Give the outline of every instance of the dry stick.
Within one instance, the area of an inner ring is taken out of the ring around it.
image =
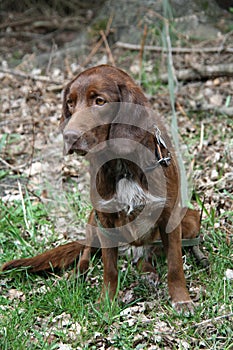
[[[13,27],[13,28],[21,26],[30,25],[35,28],[46,27],[44,28],[55,29],[59,28],[66,29],[76,29],[77,27],[77,19],[76,22],[74,18],[70,18],[70,20],[68,24],[67,21],[61,20],[61,18],[54,18],[54,17],[49,20],[44,20],[44,16],[40,19],[34,16],[32,16],[32,17],[17,21],[13,22],[4,23],[0,25],[0,30],[5,29],[8,27]],[[75,21],[75,25],[70,24],[71,20]]]
[[[227,314],[215,317],[215,318],[208,319],[198,323],[196,323],[184,328],[182,331],[183,332],[190,329],[191,328],[195,328],[209,323],[233,316],[233,313],[228,313],[230,314]],[[181,332],[179,330],[178,332],[174,330],[171,332],[159,332],[157,333],[163,335],[170,334],[176,334]]]
[[[89,54],[86,59],[80,66],[84,67],[89,63],[92,58],[98,51],[104,42],[103,38],[102,36],[94,47]],[[109,34],[111,29],[112,19],[113,21],[113,15],[111,16],[110,17],[106,27],[105,34],[106,38]],[[75,71],[74,74],[76,73]]]
[[[183,116],[187,117],[187,115],[184,109],[178,101],[176,101],[176,104],[178,109],[181,113]]]
[[[29,162],[31,165],[31,160],[27,162],[17,166],[13,166],[2,158],[0,156],[0,162],[6,166],[7,167],[14,171],[21,171],[19,170],[25,167],[28,166]],[[38,157],[38,159],[34,159],[34,161],[40,160],[42,158]]]
[[[28,231],[30,231],[30,227],[29,223],[27,219],[27,215],[25,205],[24,199],[23,197],[21,184],[19,180],[17,181],[18,183],[18,187],[21,201],[22,205],[23,215],[25,224]]]
[[[202,78],[212,78],[222,76],[233,76],[233,64],[232,63],[228,64],[210,65],[206,66],[194,64],[192,68],[184,69],[176,71],[176,75],[178,80],[185,81],[199,80]],[[159,78],[163,82],[167,82],[168,80],[168,75],[166,72],[165,74],[161,74]]]
[[[67,73],[68,77],[72,78],[73,77],[73,73],[70,67],[69,57],[68,59],[67,55],[64,60],[65,70]]]
[[[45,159],[45,156],[39,156],[32,159],[32,153],[30,156],[30,159],[26,162],[22,164],[15,166],[13,166],[2,158],[0,156],[0,162],[4,164],[6,166],[14,171],[21,171],[21,169],[29,166],[33,163],[39,161],[41,161]],[[49,156],[53,157],[55,152],[57,151],[52,151],[48,153],[47,152],[47,156]]]
[[[35,16],[31,16],[30,18],[26,18],[20,19],[17,21],[7,21],[1,24],[0,25],[0,30],[5,29],[9,27],[13,27],[13,28],[21,26],[29,25],[29,24],[34,27],[42,26],[46,26],[51,27],[51,25],[58,27],[60,23],[59,21],[61,21],[61,18],[55,17],[54,16],[49,20],[45,20],[44,17],[39,17],[39,18]],[[69,22],[72,20],[74,20],[75,22],[76,18],[75,17],[71,17],[69,20]],[[70,28],[70,27],[71,26],[67,27]]]
[[[172,53],[176,54],[183,53],[183,54],[188,53],[209,53],[222,52],[233,53],[233,47],[224,47],[221,46],[217,47],[211,47],[201,48],[193,47],[195,48],[176,47],[172,47],[171,49]],[[141,47],[141,45],[136,44],[126,43],[118,41],[115,45],[120,48],[126,49],[139,51]],[[151,51],[168,53],[168,49],[158,46],[145,45],[144,49],[148,51]]]
[[[20,78],[35,80],[49,83],[50,84],[54,84],[59,85],[63,82],[59,81],[51,80],[49,77],[45,76],[32,75],[32,74],[25,73],[21,71],[13,69],[6,69],[0,68],[0,72],[7,74],[22,77]]]
[[[18,170],[19,170],[20,167],[23,167],[21,166],[15,167],[13,166],[2,158],[0,156],[0,162],[11,169],[15,171]]]
[[[42,34],[40,34],[28,32],[24,32],[20,31],[21,32],[0,32],[0,37],[5,37],[3,38],[9,37],[18,38],[16,37],[22,38],[22,37],[26,38],[35,39],[42,39],[43,41],[44,35]]]
[[[191,110],[194,111],[214,111],[215,113],[224,114],[228,116],[233,117],[233,107],[224,107],[226,106],[220,107],[216,107],[215,105],[205,104],[207,105],[203,105],[199,108],[195,108]]]
[[[80,66],[84,67],[89,63],[92,58],[98,51],[101,46],[102,46],[103,42],[103,38],[101,37],[97,43],[91,51],[85,60]],[[73,73],[75,74],[78,72],[76,71]]]
[[[201,152],[203,146],[204,132],[204,124],[205,123],[201,122],[201,127],[200,136],[200,140],[198,148],[199,152]]]
[[[216,255],[219,257],[217,258],[222,258],[226,260],[228,260],[232,262],[233,262],[233,258],[219,254],[219,251],[218,253],[214,252],[213,252],[210,254]]]
[[[202,76],[206,77],[210,77],[222,75],[233,76],[233,63],[229,63],[230,64],[207,65],[195,64],[192,64],[192,68]]]
[[[105,34],[103,30],[101,30],[100,33],[103,39],[103,41],[105,45],[107,53],[109,57],[110,63],[111,61],[112,66],[116,67],[116,66],[112,53],[110,48]]]
[[[141,43],[141,45],[139,55],[139,80],[141,84],[142,72],[143,57],[144,51],[145,43],[148,30],[148,28],[146,24],[145,24],[142,38]]]
[[[221,319],[226,318],[233,316],[233,313],[231,313],[224,315],[215,317],[215,318],[208,319],[198,323],[194,324],[189,327],[184,328],[183,331],[188,330],[190,328],[198,327],[203,325],[206,324],[210,323],[214,321],[217,321]]]
[[[4,29],[10,27],[22,26],[33,23],[35,19],[34,17],[30,17],[32,18],[28,18],[20,20],[14,22],[8,21],[0,25],[0,29]]]

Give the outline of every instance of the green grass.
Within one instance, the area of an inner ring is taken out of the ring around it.
[[[102,264],[97,258],[93,260],[86,280],[72,276],[68,279],[66,274],[30,275],[27,271],[1,273],[0,318],[0,350],[27,349],[59,349],[60,344],[67,344],[68,349],[97,349],[104,346],[116,349],[149,348],[153,343],[159,349],[183,349],[187,348],[192,349],[230,349],[232,345],[231,335],[232,327],[230,317],[220,317],[232,313],[232,282],[224,277],[226,269],[232,267],[231,247],[226,243],[226,233],[214,227],[218,219],[212,207],[210,213],[207,208],[202,230],[205,237],[203,248],[209,259],[211,268],[209,272],[198,267],[187,252],[185,262],[187,283],[193,297],[197,298],[195,315],[191,317],[177,315],[170,306],[167,293],[166,278],[167,267],[163,257],[158,259],[158,269],[161,279],[161,283],[156,290],[152,289],[125,258],[120,259],[119,264],[120,275],[119,286],[120,291],[131,290],[135,299],[128,305],[123,303],[120,297],[111,304],[107,298],[99,305],[97,301],[101,292],[102,276]],[[47,207],[24,193],[24,202],[1,203],[0,237],[1,251],[0,263],[16,257],[30,256],[44,250],[44,245],[49,246],[57,238],[47,212]],[[46,225],[49,236],[41,233]],[[126,307],[129,312],[125,315],[121,314]],[[83,211],[80,211],[80,220],[83,220]]]

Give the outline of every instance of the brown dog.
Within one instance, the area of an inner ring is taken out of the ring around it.
[[[142,91],[126,73],[116,68],[104,64],[87,70],[80,74],[67,85],[64,92],[63,113],[61,123],[64,140],[64,150],[66,154],[75,152],[79,155],[86,155],[90,163],[91,187],[90,191],[91,199],[94,208],[90,215],[87,226],[85,241],[73,242],[59,247],[32,258],[15,260],[8,262],[3,266],[3,270],[24,266],[30,266],[30,270],[34,272],[54,268],[63,268],[72,263],[82,253],[78,266],[81,272],[85,272],[88,267],[91,254],[97,247],[101,247],[104,270],[104,279],[103,292],[108,292],[111,299],[116,295],[118,276],[117,263],[119,246],[127,244],[138,247],[142,246],[147,247],[160,237],[167,255],[168,269],[168,286],[173,305],[178,311],[184,310],[193,311],[193,306],[186,287],[182,261],[181,240],[183,229],[183,237],[197,237],[199,230],[199,214],[192,210],[181,210],[180,201],[180,176],[175,154],[170,141],[166,134],[164,124],[149,108],[148,101]],[[154,267],[145,259],[142,271],[154,271]]]

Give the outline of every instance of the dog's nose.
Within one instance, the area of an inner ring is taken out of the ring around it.
[[[72,147],[78,139],[79,138],[79,134],[76,132],[72,130],[68,130],[63,132],[64,146],[64,153],[65,155],[69,153],[72,149]]]
[[[72,130],[66,130],[68,131],[64,131],[63,135],[64,141],[65,142],[71,145],[73,145],[77,140],[79,136],[78,133]]]

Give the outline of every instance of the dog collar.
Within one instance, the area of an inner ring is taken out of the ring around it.
[[[168,167],[170,165],[171,161],[171,154],[168,149],[166,144],[163,138],[162,138],[160,129],[156,126],[154,126],[155,130],[154,134],[155,144],[155,158],[157,159],[157,163],[153,163],[147,167],[145,169],[146,172],[149,172],[153,170],[160,165],[164,167]],[[165,156],[163,156],[162,149],[168,150],[167,151],[167,155]]]
[[[181,239],[181,242],[182,248],[189,247],[191,247],[193,253],[195,257],[204,267],[208,265],[208,262],[206,258],[199,248],[200,241],[200,237],[198,234],[198,236],[194,238],[185,239],[185,238]],[[95,210],[95,219],[98,227],[105,238],[112,240],[116,239],[118,244],[119,244],[119,232],[115,233],[111,232],[111,233],[103,226],[99,219],[97,212]],[[151,246],[163,247],[162,239],[158,239],[151,243]],[[125,239],[120,242],[124,245],[129,243]]]

